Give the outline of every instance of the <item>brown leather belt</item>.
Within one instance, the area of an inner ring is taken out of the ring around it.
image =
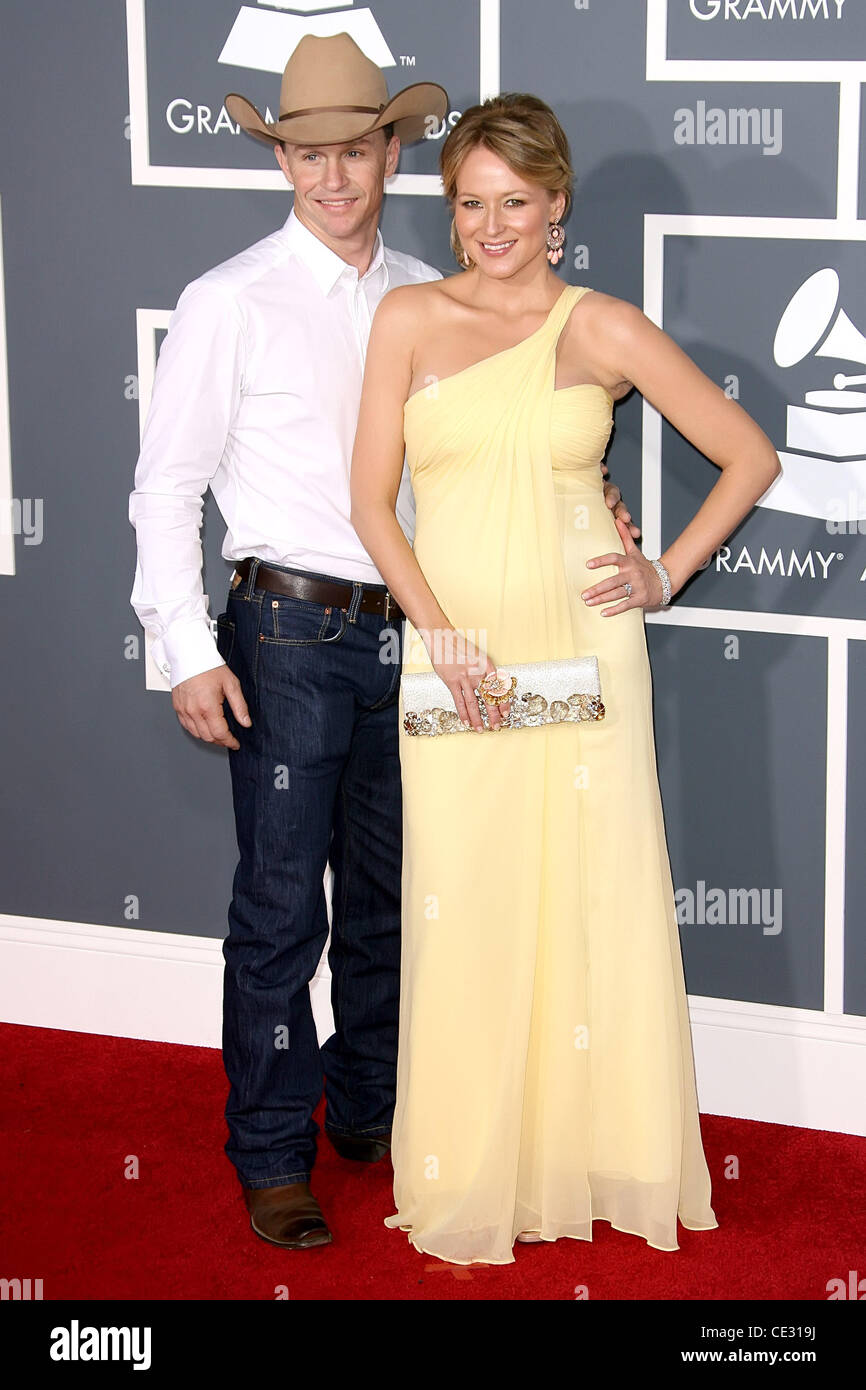
[[[256,575],[256,588],[296,598],[304,599],[348,611],[355,591],[352,583],[317,579],[311,576],[284,572],[260,563]],[[386,620],[403,621],[405,614],[387,590],[363,585],[358,610],[382,615]],[[251,556],[234,562],[235,573],[243,580],[247,580],[252,562]]]

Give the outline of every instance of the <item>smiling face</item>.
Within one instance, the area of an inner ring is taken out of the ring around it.
[[[287,143],[285,148],[275,145],[277,162],[295,191],[294,206],[297,218],[322,240],[336,249],[341,242],[355,242],[374,232],[378,223],[385,179],[396,171],[401,141],[394,135],[388,141],[381,129],[353,142],[313,146]]]
[[[481,144],[469,151],[458,170],[454,214],[457,233],[465,251],[483,274],[506,279],[530,267],[537,269],[541,260],[546,258],[548,225],[563,214],[565,207],[564,193],[550,194],[546,189],[515,172],[504,160]]]

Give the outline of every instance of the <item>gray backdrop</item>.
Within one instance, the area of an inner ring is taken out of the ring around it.
[[[265,148],[236,133],[220,109],[224,93],[238,89],[275,113],[283,61],[304,29],[331,23],[381,47],[390,90],[427,77],[444,83],[456,113],[495,88],[532,90],[553,103],[570,137],[578,180],[561,274],[644,306],[715,381],[732,393],[806,473],[806,497],[758,507],[678,599],[672,619],[649,623],[660,772],[689,991],[698,995],[866,1015],[864,828],[866,819],[860,716],[866,697],[863,607],[866,559],[866,401],[849,382],[845,404],[805,396],[832,390],[834,374],[866,375],[863,158],[866,134],[859,96],[866,45],[866,7],[858,0],[738,0],[726,7],[711,0],[437,0],[373,0],[372,12],[360,4],[248,4],[233,0],[40,0],[24,5],[2,0],[0,180],[5,276],[12,481],[0,438],[0,490],[14,523],[2,576],[3,913],[222,937],[236,855],[226,755],[183,734],[165,693],[147,686],[144,638],[129,604],[136,544],[125,514],[139,442],[139,377],[146,381],[163,316],[136,332],[138,310],[170,311],[187,281],[280,225],[290,208]],[[618,407],[609,462],[656,555],[693,513],[718,473],[666,423],[656,451],[653,416],[636,394]],[[402,174],[429,176],[419,192],[389,192],[382,227],[389,243],[450,270],[445,204],[428,193],[442,139],[431,139],[403,154]],[[827,831],[834,874],[844,873],[844,978],[825,979],[825,941],[843,930],[838,911],[825,921]],[[204,541],[212,616],[222,610],[229,568],[221,558],[222,518],[208,498]],[[789,300],[817,272],[833,270],[820,295],[803,294],[788,316],[788,366],[776,359],[774,336]],[[811,421],[811,448],[791,439],[791,419]],[[23,524],[42,505],[42,531]]]

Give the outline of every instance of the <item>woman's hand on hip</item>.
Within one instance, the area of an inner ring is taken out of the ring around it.
[[[608,577],[582,592],[581,596],[589,607],[615,599],[619,600],[613,607],[602,609],[601,616],[612,616],[632,608],[659,607],[663,598],[661,577],[635,544],[628,525],[617,516],[614,519],[624,547],[624,554],[609,553],[591,558],[586,563],[588,568],[615,565],[619,573]]]

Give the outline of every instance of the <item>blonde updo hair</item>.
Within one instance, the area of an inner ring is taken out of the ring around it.
[[[503,93],[467,109],[447,136],[440,154],[440,169],[446,196],[453,207],[457,194],[457,177],[464,159],[476,147],[485,147],[498,156],[522,177],[543,187],[551,194],[562,192],[565,196],[564,219],[570,209],[574,177],[568,141],[561,125],[551,108],[541,98],[525,93]],[[452,217],[450,244],[455,257],[463,269],[463,249]]]

